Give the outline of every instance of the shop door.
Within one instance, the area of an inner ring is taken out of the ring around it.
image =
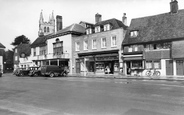
[[[173,60],[166,60],[166,75],[173,75]]]
[[[177,60],[176,63],[176,69],[177,75],[184,75],[183,66],[183,60]]]
[[[80,62],[76,62],[76,73],[80,73]]]
[[[131,63],[128,61],[126,62],[127,66],[127,75],[130,75],[131,73]]]

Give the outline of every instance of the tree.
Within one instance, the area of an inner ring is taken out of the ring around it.
[[[17,48],[19,56],[22,58],[26,58],[26,57],[30,56],[31,52],[30,41],[25,35],[21,35],[17,37],[13,40],[15,41],[10,44],[16,47],[14,48]]]
[[[21,35],[17,37],[13,40],[15,41],[11,43],[12,44],[10,45],[17,46],[21,44],[30,44],[30,40],[24,35]]]
[[[26,58],[26,57],[30,56],[31,52],[31,49],[30,44],[24,44],[26,43],[18,45],[17,49],[18,49],[19,56],[22,58]]]

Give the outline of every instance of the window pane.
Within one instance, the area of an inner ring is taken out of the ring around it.
[[[156,69],[160,68],[160,61],[154,61],[154,68]]]
[[[146,67],[147,69],[151,69],[152,67],[152,61],[146,61]]]

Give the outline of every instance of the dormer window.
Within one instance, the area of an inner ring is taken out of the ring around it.
[[[93,29],[90,28],[86,29],[86,34],[89,35],[87,34],[92,34],[92,30]]]
[[[98,27],[95,27],[95,33],[102,31],[100,30],[100,26],[96,26]]]
[[[105,26],[104,24],[104,31],[106,31],[110,30],[110,24],[106,24]]]
[[[135,38],[133,37],[137,37],[139,33],[138,30],[135,30],[130,32],[130,37]]]

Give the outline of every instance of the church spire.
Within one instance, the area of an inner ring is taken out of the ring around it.
[[[39,23],[42,24],[44,21],[42,11],[44,10],[41,10]]]

